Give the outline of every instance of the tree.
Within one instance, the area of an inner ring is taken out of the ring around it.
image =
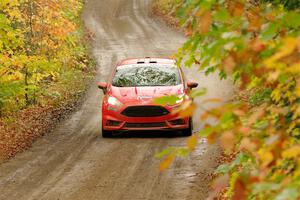
[[[0,3],[0,31],[1,35],[0,48],[0,72],[1,76],[0,83],[0,112],[13,111],[30,105],[39,103],[41,99],[46,99],[46,96],[50,100],[56,97],[59,92],[50,90],[50,87],[64,77],[65,73],[75,73],[85,68],[88,61],[87,57],[86,48],[82,40],[83,34],[80,28],[81,24],[78,20],[82,6],[82,2],[77,0],[64,0],[60,1],[50,0],[2,0]]]
[[[237,101],[233,101],[217,108],[205,112],[202,116],[202,120],[213,118],[219,121],[217,125],[206,123],[199,136],[207,137],[210,143],[219,140],[226,154],[237,152],[237,155],[233,161],[220,166],[217,171],[219,175],[213,185],[216,193],[228,186],[225,196],[234,199],[298,199],[300,194],[298,189],[300,185],[300,147],[299,143],[300,127],[300,16],[297,1],[277,1],[272,4],[261,2],[257,4],[242,0],[215,0],[211,1],[197,0],[193,1],[177,1],[173,8],[177,9],[177,16],[184,27],[189,38],[177,55],[179,62],[183,62],[186,66],[197,65],[208,74],[219,70],[220,78],[233,77],[241,92],[247,96]],[[173,150],[168,153],[166,161],[183,150]],[[287,9],[282,8],[282,2]],[[195,141],[197,137],[190,139]]]

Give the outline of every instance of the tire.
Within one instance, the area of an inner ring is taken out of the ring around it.
[[[192,119],[191,117],[189,120],[189,128],[183,130],[182,133],[183,136],[191,136],[193,132],[193,128]]]
[[[112,131],[104,130],[102,128],[102,137],[105,138],[109,138],[113,136]]]

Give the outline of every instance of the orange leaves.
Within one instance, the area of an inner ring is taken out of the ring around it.
[[[198,136],[196,135],[192,135],[192,136],[188,138],[187,145],[188,149],[191,151],[195,149],[198,142]]]
[[[163,171],[167,169],[171,164],[174,160],[176,156],[175,154],[172,154],[168,156],[167,157],[164,161],[163,160],[160,164],[160,168],[159,166],[160,171]]]
[[[238,178],[235,182],[234,189],[234,193],[232,199],[233,200],[245,200],[247,199],[246,192],[246,186],[242,179],[240,178]]]
[[[231,131],[227,131],[223,133],[220,138],[221,145],[226,151],[231,152],[232,152],[233,149],[235,144],[235,137],[233,132]]]
[[[260,30],[261,27],[263,23],[263,19],[260,15],[261,11],[259,7],[257,6],[255,7],[251,7],[249,11],[247,12],[247,16],[249,23],[249,25],[248,30],[251,31],[256,31]]]
[[[252,125],[254,123],[265,114],[265,113],[264,109],[260,109],[253,113],[251,115],[248,119],[248,125]]]
[[[248,136],[250,134],[251,128],[249,127],[243,126],[239,128],[238,131],[244,135],[244,136]]]
[[[207,11],[203,13],[200,18],[198,25],[198,31],[202,34],[206,34],[209,30],[212,23],[212,19],[211,12],[209,11]]]
[[[220,107],[213,108],[201,114],[200,118],[201,120],[205,120],[209,118],[213,118],[217,120],[221,117],[222,113],[223,111],[224,113],[224,107],[222,106],[218,106]],[[203,104],[211,102],[211,103],[215,103],[222,102],[222,99],[217,98],[213,98],[211,99],[207,99],[202,102]]]
[[[194,111],[195,111],[196,107],[196,105],[191,101],[187,101],[183,103],[184,104],[180,106],[182,107],[180,107],[175,111],[172,113],[180,115],[183,118],[187,117],[192,116]]]
[[[242,139],[240,143],[240,150],[245,150],[251,152],[255,151],[257,148],[257,144],[250,139],[251,138],[246,137]]]
[[[299,58],[300,46],[298,11],[289,11],[268,5],[249,6],[248,1],[236,0],[226,0],[224,6],[224,1],[215,1],[207,6],[207,10],[198,7],[192,12],[192,2],[186,20],[195,22],[190,30],[193,36],[185,46],[185,53],[193,55],[199,52],[201,67],[209,71],[212,67],[221,71],[231,75],[237,82],[244,93],[238,98],[234,99],[234,103],[223,102],[222,106],[207,109],[206,103],[222,103],[217,99],[204,100],[201,105],[205,111],[200,117],[201,121],[208,120],[211,125],[206,124],[199,134],[206,137],[209,144],[219,142],[226,152],[241,151],[250,158],[239,158],[227,164],[227,169],[230,177],[225,177],[227,181],[231,182],[229,191],[231,199],[246,199],[247,192],[255,198],[270,199],[284,190],[282,187],[274,190],[271,196],[263,194],[269,190],[267,188],[254,194],[253,187],[256,183],[263,184],[267,182],[272,184],[281,179],[283,174],[289,175],[291,179],[286,179],[286,186],[296,180],[291,178],[300,173],[299,167],[300,159],[299,135],[300,109],[298,98],[300,97],[300,62]],[[221,183],[213,189],[220,191],[226,187],[222,181],[216,181]],[[192,138],[188,146],[193,149],[196,142]],[[237,174],[233,182],[233,173]]]
[[[217,138],[218,134],[215,132],[210,133],[206,138],[208,143],[209,144],[214,144]]]
[[[246,115],[246,114],[245,110],[239,109],[235,109],[234,111],[233,109],[233,114],[235,114],[237,116],[241,117]]]
[[[241,2],[237,1],[227,0],[228,9],[231,14],[236,17],[241,17],[239,16],[243,15],[244,11],[244,4]]]
[[[264,50],[265,49],[265,45],[262,41],[257,38],[253,40],[251,40],[249,44],[252,50],[256,52],[260,52]]]
[[[234,57],[229,55],[229,56],[224,59],[222,63],[222,66],[227,74],[232,74],[233,71],[236,65],[236,63],[234,59]]]
[[[188,138],[187,143],[187,147],[186,147],[182,149],[172,149],[172,148],[164,150],[164,151],[156,155],[159,158],[163,156],[166,156],[162,162],[160,163],[159,170],[162,171],[166,170],[173,162],[177,155],[178,156],[182,156],[186,155],[189,151],[193,151],[196,147],[198,143],[198,135],[192,135],[192,136]]]

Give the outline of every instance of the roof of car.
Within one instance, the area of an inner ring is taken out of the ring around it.
[[[119,62],[117,66],[127,65],[136,64],[145,64],[150,63],[167,64],[175,64],[175,59],[167,58],[157,58],[151,57],[148,57],[144,58],[131,58],[123,60],[120,62]]]

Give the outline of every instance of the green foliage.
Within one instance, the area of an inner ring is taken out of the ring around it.
[[[262,104],[264,101],[268,101],[272,99],[271,98],[272,89],[268,88],[264,89],[262,89],[257,91],[253,94],[251,95],[249,99],[249,103],[253,106]]]

